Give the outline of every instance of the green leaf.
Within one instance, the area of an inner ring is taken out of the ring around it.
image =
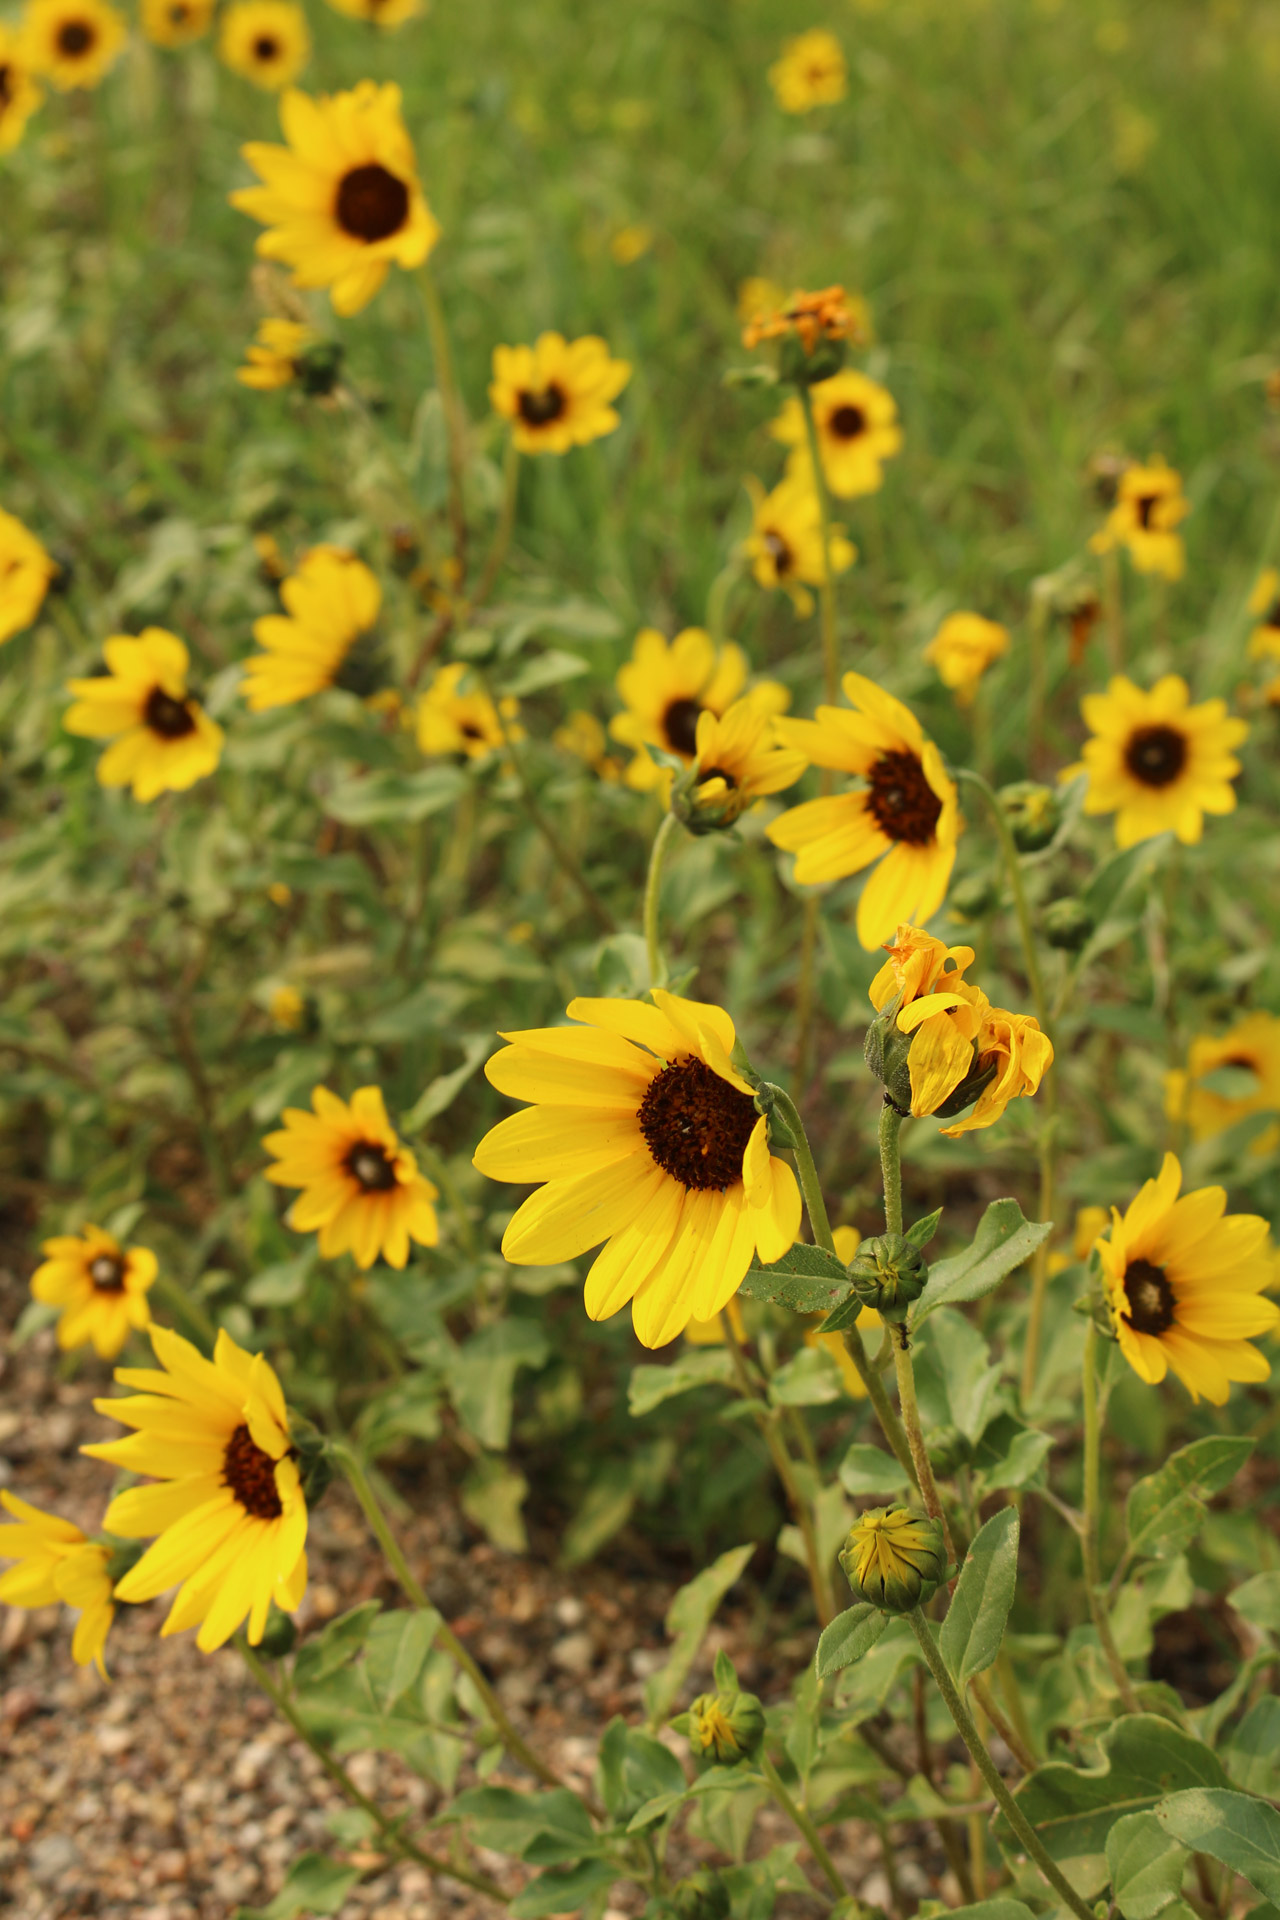
[[[1181,1552],[1194,1538],[1203,1517],[1203,1501],[1227,1485],[1251,1453],[1255,1443],[1251,1438],[1222,1435],[1196,1441],[1174,1453],[1155,1474],[1138,1481],[1131,1489],[1126,1506],[1130,1553],[1162,1558]]]
[[[875,1644],[887,1627],[889,1616],[867,1603],[859,1603],[837,1616],[821,1633],[816,1653],[816,1668],[819,1679],[824,1679],[853,1664]]]
[[[908,1484],[908,1477],[895,1457],[876,1446],[865,1443],[853,1443],[848,1449],[839,1469],[840,1484],[853,1496],[878,1493],[890,1493]]]
[[[742,1574],[755,1549],[752,1542],[724,1552],[715,1561],[676,1593],[663,1622],[674,1643],[668,1662],[646,1680],[644,1695],[647,1719],[651,1730],[659,1726],[669,1715],[697,1655],[701,1642],[721,1599]]]
[[[553,648],[530,658],[513,674],[499,682],[498,692],[504,696],[524,697],[581,676],[590,670],[588,661],[562,650]]]
[[[628,1408],[633,1417],[642,1417],[670,1398],[709,1384],[728,1385],[733,1377],[732,1358],[726,1346],[687,1349],[674,1362],[661,1366],[641,1365],[632,1370],[628,1392]]]
[[[1280,1571],[1258,1573],[1228,1594],[1228,1601],[1232,1608],[1255,1627],[1273,1633],[1280,1633]]]
[[[346,1865],[314,1852],[306,1852],[293,1864],[281,1889],[266,1907],[258,1908],[238,1907],[235,1920],[296,1920],[299,1915],[333,1916],[341,1913],[350,1891],[362,1876],[363,1869]]]
[[[929,1357],[942,1375],[951,1421],[972,1444],[976,1444],[997,1413],[1001,1367],[992,1361],[987,1341],[961,1313],[944,1309],[944,1319],[930,1330]]]
[[[1106,1839],[1106,1855],[1114,1900],[1126,1920],[1154,1920],[1179,1897],[1187,1856],[1186,1850],[1168,1835],[1152,1812],[1145,1812],[1124,1816],[1113,1826]]]
[[[384,1711],[390,1712],[399,1700],[418,1680],[441,1622],[441,1615],[433,1608],[385,1612],[372,1626],[365,1646],[364,1667],[372,1689]]]
[[[290,1260],[275,1263],[260,1269],[246,1285],[244,1295],[249,1304],[257,1306],[281,1306],[293,1304],[302,1297],[309,1276],[315,1265],[315,1249],[309,1246],[305,1251]]]
[[[505,1551],[515,1553],[527,1552],[528,1541],[521,1510],[529,1488],[526,1476],[507,1461],[486,1456],[476,1462],[463,1483],[460,1496],[463,1512],[483,1530],[488,1540]]]
[[[579,1859],[600,1849],[588,1813],[576,1794],[563,1788],[543,1793],[522,1793],[506,1787],[479,1787],[460,1793],[442,1818],[470,1821],[477,1844],[527,1860],[537,1845],[547,1857],[536,1864]]]
[[[1018,1514],[1013,1507],[1004,1507],[984,1524],[970,1546],[939,1635],[940,1652],[953,1678],[960,1687],[992,1665],[998,1654],[1015,1591],[1019,1534]]]
[[[1165,1830],[1191,1850],[1209,1854],[1243,1877],[1267,1901],[1280,1903],[1280,1812],[1266,1802],[1229,1789],[1194,1789],[1172,1794],[1155,1807],[1156,1816]]]
[[[380,1602],[371,1599],[331,1621],[316,1635],[306,1640],[298,1652],[294,1665],[294,1682],[300,1689],[319,1683],[356,1658],[364,1646],[374,1621],[382,1611]]]
[[[588,1560],[627,1523],[635,1504],[635,1490],[629,1465],[625,1462],[607,1461],[594,1476],[576,1512],[566,1527],[561,1543],[560,1560],[562,1565],[572,1567]]]
[[[1223,1752],[1223,1758],[1233,1785],[1247,1792],[1260,1794],[1270,1799],[1280,1798],[1280,1697],[1265,1695],[1256,1701],[1246,1714]]]
[[[939,1207],[930,1214],[921,1218],[906,1230],[905,1238],[916,1248],[921,1250],[930,1243],[934,1236],[942,1216],[943,1208]]]
[[[1027,1223],[1017,1200],[1002,1197],[988,1204],[970,1247],[960,1254],[932,1265],[925,1288],[911,1310],[910,1325],[916,1326],[940,1305],[979,1299],[994,1290],[1006,1276],[1024,1263],[1052,1231],[1052,1223]]]
[[[531,1320],[508,1318],[484,1327],[451,1356],[447,1376],[450,1393],[459,1418],[481,1445],[498,1452],[506,1448],[510,1435],[515,1375],[521,1367],[540,1368],[551,1353],[550,1341],[545,1331]]]
[[[768,1389],[770,1402],[776,1406],[806,1406],[827,1404],[840,1398],[843,1390],[839,1370],[832,1355],[823,1348],[806,1346],[774,1373],[769,1382]]]
[[[794,1247],[778,1261],[766,1266],[757,1264],[749,1268],[739,1291],[746,1297],[765,1300],[797,1313],[827,1312],[850,1296],[853,1290],[844,1265],[835,1255],[815,1246],[801,1244]]]
[[[593,1894],[608,1889],[619,1876],[616,1865],[598,1860],[588,1860],[561,1872],[553,1871],[541,1875],[511,1901],[508,1911],[513,1920],[540,1920],[540,1916],[579,1912]]]
[[[1000,1416],[985,1429],[974,1455],[972,1464],[978,1484],[979,1498],[992,1491],[1015,1489],[1026,1485],[1036,1476],[1053,1445],[1053,1435],[1037,1429],[1021,1427],[1011,1416]]]
[[[465,776],[453,767],[433,767],[411,773],[383,772],[349,779],[336,786],[321,802],[326,813],[344,824],[359,826],[389,823],[413,823],[454,806],[466,785]]]
[[[1033,1920],[1032,1912],[1023,1902],[1010,1898],[995,1898],[951,1910],[947,1916],[947,1920]]]
[[[446,1110],[464,1085],[493,1048],[494,1042],[492,1034],[458,1036],[465,1055],[463,1063],[457,1068],[432,1080],[412,1107],[400,1116],[400,1132],[407,1136],[417,1133],[433,1119]]]

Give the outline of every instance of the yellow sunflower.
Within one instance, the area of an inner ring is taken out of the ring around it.
[[[304,9],[293,0],[234,0],[222,15],[217,52],[226,66],[261,89],[274,92],[290,85],[307,63],[311,52],[311,39]],[[267,252],[263,242],[269,236],[261,236],[257,251]],[[280,148],[263,148],[265,152],[278,153]],[[246,156],[257,166],[247,147]]]
[[[743,556],[751,561],[753,576],[762,587],[785,589],[802,618],[812,612],[813,598],[806,588],[821,585],[826,576],[818,497],[807,469],[804,474],[791,473],[768,494],[752,475],[745,482],[752,501],[753,519],[751,532],[743,544]],[[830,556],[833,575],[845,572],[857,558],[857,549],[845,538],[842,527],[833,525],[830,530]]]
[[[312,1098],[313,1111],[285,1108],[283,1129],[266,1136],[262,1145],[276,1158],[265,1177],[274,1184],[303,1189],[287,1216],[288,1224],[299,1233],[319,1228],[319,1250],[328,1259],[350,1250],[360,1267],[368,1269],[380,1255],[389,1265],[402,1269],[408,1261],[410,1240],[429,1247],[438,1242],[438,1224],[433,1205],[438,1190],[419,1174],[415,1159],[390,1126],[381,1090],[376,1087],[359,1088],[348,1104],[323,1087],[315,1087]]]
[[[856,920],[858,938],[869,951],[881,945],[903,921],[927,921],[943,902],[953,868],[960,825],[956,787],[946,773],[941,755],[907,708],[863,676],[851,673],[841,683],[853,709],[818,707],[815,721],[780,720],[781,738],[805,753],[811,764],[863,776],[864,788],[809,801],[787,811],[767,829],[775,845],[797,855],[795,878],[802,885],[838,880],[878,862],[859,898]]]
[[[1191,509],[1182,493],[1181,476],[1157,457],[1146,465],[1134,464],[1125,468],[1119,479],[1115,502],[1103,527],[1090,539],[1093,551],[1103,553],[1121,545],[1126,549],[1137,571],[1158,573],[1176,582],[1185,571],[1185,552],[1182,537],[1176,530]]]
[[[574,710],[553,734],[553,744],[582,761],[603,780],[609,783],[619,782],[623,776],[622,765],[607,752],[607,738],[603,725],[594,714],[586,710]]]
[[[1268,1221],[1256,1215],[1225,1215],[1226,1193],[1222,1187],[1204,1188],[1178,1198],[1183,1173],[1175,1155],[1165,1154],[1159,1178],[1146,1182],[1123,1216],[1113,1207],[1110,1235],[1097,1243],[1110,1312],[1123,1355],[1143,1380],[1157,1385],[1171,1368],[1196,1401],[1202,1396],[1216,1406],[1227,1402],[1231,1381],[1257,1382],[1270,1376],[1269,1361],[1248,1342],[1280,1324],[1280,1306],[1259,1296],[1272,1278],[1273,1264],[1267,1253]]]
[[[965,707],[971,705],[985,670],[1008,651],[1010,641],[1008,631],[1001,625],[972,612],[956,612],[947,617],[925,649],[924,658],[934,665],[944,685],[954,691],[958,705]]]
[[[0,644],[33,624],[58,569],[38,539],[15,517],[0,509]],[[6,55],[0,42],[0,72]],[[4,124],[0,106],[0,132]]]
[[[1168,1073],[1165,1083],[1165,1107],[1168,1118],[1185,1122],[1196,1142],[1218,1133],[1254,1112],[1280,1112],[1280,1018],[1261,1010],[1246,1015],[1221,1037],[1199,1035],[1191,1041],[1186,1069]],[[1280,1120],[1252,1141],[1253,1153],[1269,1153],[1280,1140]]]
[[[77,1526],[23,1501],[7,1490],[0,1490],[0,1505],[18,1524],[0,1527],[0,1559],[18,1562],[0,1577],[0,1602],[23,1609],[65,1604],[80,1612],[72,1642],[72,1658],[78,1666],[95,1665],[103,1680],[107,1677],[102,1651],[114,1616],[111,1581],[107,1569],[111,1556],[109,1547],[87,1538]]]
[[[696,781],[692,789],[687,824],[696,829],[700,820],[718,827],[729,827],[760,798],[786,789],[798,780],[808,764],[803,753],[780,742],[774,713],[749,696],[732,704],[721,717],[705,709],[698,716],[696,739]]]
[[[281,120],[287,147],[251,142],[241,151],[265,184],[235,191],[231,203],[268,227],[255,244],[258,254],[287,263],[298,287],[328,287],[335,311],[346,316],[361,310],[380,289],[392,263],[408,269],[423,264],[441,232],[421,192],[413,148],[401,116],[401,90],[396,84],[364,80],[351,90],[315,99],[291,88],[281,99]]]
[[[368,22],[384,30],[393,30],[411,19],[419,17],[427,10],[427,0],[327,0],[334,9],[347,16]]]
[[[43,91],[34,77],[24,40],[10,28],[0,25],[0,155],[12,151],[20,142],[27,122],[44,98]],[[3,527],[12,518],[0,511],[0,607],[4,602],[4,581],[5,561]],[[0,640],[9,636],[4,631],[4,615],[0,612]]]
[[[103,650],[109,674],[68,682],[68,691],[77,697],[63,718],[70,733],[114,742],[98,762],[97,778],[104,787],[131,785],[135,799],[146,802],[167,790],[184,790],[216,768],[225,735],[186,688],[189,657],[185,643],[166,630],[149,626],[138,638],[118,634],[106,640]]]
[[[1106,694],[1085,696],[1080,707],[1094,737],[1085,743],[1082,760],[1062,772],[1065,780],[1087,772],[1089,783],[1083,809],[1089,814],[1116,813],[1115,836],[1118,847],[1125,848],[1165,831],[1173,831],[1184,844],[1195,844],[1202,838],[1204,813],[1224,814],[1233,810],[1237,801],[1231,782],[1241,769],[1232,751],[1248,734],[1247,722],[1229,717],[1224,700],[1213,699],[1191,707],[1186,683],[1179,675],[1165,675],[1146,693],[1122,675],[1111,679]]]
[[[543,1185],[520,1206],[505,1231],[501,1251],[512,1264],[558,1264],[606,1242],[586,1277],[585,1305],[591,1319],[606,1319],[630,1301],[636,1335],[650,1349],[669,1343],[694,1318],[707,1320],[726,1306],[753,1260],[776,1261],[794,1242],[800,1222],[800,1196],[791,1168],[769,1153],[767,1123],[753,1105],[754,1089],[730,1062],[736,1038],[733,1022],[723,1010],[653,989],[653,1005],[610,999],[574,999],[567,1014],[585,1025],[515,1032],[485,1068],[498,1091],[536,1104],[496,1125],[478,1145],[473,1162],[488,1178]]]
[[[563,453],[612,432],[619,424],[619,415],[610,404],[627,384],[632,370],[628,362],[611,359],[605,341],[595,335],[568,342],[557,332],[543,332],[534,346],[496,346],[493,352],[493,380],[488,393],[495,412],[512,421],[515,446],[523,453]]]
[[[160,1369],[118,1369],[115,1380],[138,1391],[130,1396],[95,1400],[97,1412],[136,1430],[122,1439],[83,1447],[82,1452],[160,1483],[129,1488],[111,1501],[104,1529],[132,1540],[159,1536],[115,1587],[118,1599],[140,1604],[181,1583],[161,1632],[164,1637],[199,1624],[197,1646],[206,1653],[221,1647],[246,1620],[249,1643],[260,1643],[272,1601],[284,1612],[296,1609],[305,1591],[307,1513],[283,1395],[276,1375],[262,1354],[250,1355],[220,1330],[211,1362],[174,1332],[152,1325],[149,1333]]]
[[[424,753],[430,755],[462,754],[477,761],[504,747],[507,737],[518,742],[525,737],[524,730],[515,723],[519,703],[512,696],[501,697],[497,707],[484,691],[462,691],[468,668],[463,663],[452,663],[439,668],[418,702],[415,720],[417,742]],[[505,737],[502,722],[506,723]]]
[[[33,1299],[61,1310],[57,1331],[59,1346],[68,1350],[90,1342],[101,1359],[115,1358],[132,1330],[145,1328],[151,1319],[147,1294],[158,1274],[155,1253],[141,1245],[123,1249],[112,1235],[95,1226],[86,1225],[81,1236],[63,1235],[44,1241],[41,1250],[46,1257],[30,1278]]]
[[[318,546],[303,556],[295,572],[281,583],[278,591],[287,613],[261,616],[254,623],[254,638],[264,651],[245,661],[244,686],[246,702],[253,712],[298,702],[332,686],[360,693],[371,692],[374,675],[367,648],[353,659],[353,649],[374,628],[381,606],[381,588],[375,576],[354,554],[332,546]]]
[[[818,106],[836,103],[845,98],[848,83],[847,66],[842,47],[833,34],[823,29],[815,28],[788,39],[779,58],[768,70],[768,80],[782,109],[791,114],[806,113]]]
[[[808,1328],[804,1335],[805,1346],[824,1348],[836,1362],[846,1394],[853,1399],[867,1398],[867,1389],[850,1355],[841,1332],[825,1332],[819,1323]],[[858,1229],[846,1225],[835,1228],[833,1234],[836,1254],[847,1265],[853,1258],[862,1239]],[[862,1307],[855,1323],[862,1336],[870,1336],[883,1328],[884,1323],[880,1314],[873,1307]]]
[[[291,384],[298,378],[300,361],[304,350],[319,339],[319,335],[306,324],[272,316],[259,324],[255,341],[245,350],[246,364],[237,369],[236,378],[240,383],[257,390],[275,390]]]
[[[123,16],[103,0],[29,0],[22,17],[21,41],[29,65],[59,91],[95,88],[110,69],[127,43],[128,29]]]
[[[718,651],[707,633],[699,628],[684,628],[670,644],[658,630],[645,627],[636,637],[631,658],[617,672],[616,685],[626,710],[612,719],[609,732],[635,755],[625,774],[627,784],[639,792],[670,787],[670,773],[651,758],[647,748],[655,746],[691,765],[697,750],[697,729],[702,712],[720,716],[744,695],[749,671],[746,655],[736,643],[728,642]],[[776,681],[759,682],[747,696],[762,714],[781,714],[789,703],[790,693]]]
[[[164,48],[177,48],[197,40],[207,32],[212,24],[216,0],[141,0],[140,23],[145,36],[155,44]]]
[[[879,491],[883,483],[882,463],[899,452],[902,442],[895,401],[886,388],[857,370],[847,369],[809,388],[823,473],[830,492],[843,499]],[[800,400],[792,395],[770,427],[773,437],[793,449],[787,472],[800,480],[810,476],[807,434]]]
[[[1260,573],[1248,603],[1248,611],[1257,618],[1258,624],[1251,632],[1249,643],[1249,657],[1254,658],[1280,658],[1280,570],[1269,568]]]

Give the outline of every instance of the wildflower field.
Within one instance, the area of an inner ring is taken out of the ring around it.
[[[28,0],[0,17],[0,1908],[21,1920],[590,1915],[591,1919],[1277,1920],[1280,1913],[1280,1251],[1280,4],[1256,0],[527,0]]]

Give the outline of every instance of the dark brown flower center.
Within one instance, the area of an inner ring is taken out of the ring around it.
[[[1136,728],[1129,737],[1124,752],[1125,764],[1135,779],[1151,787],[1162,788],[1176,780],[1187,762],[1187,740],[1185,734],[1170,726],[1158,724]]]
[[[224,1451],[222,1480],[245,1510],[252,1516],[265,1521],[279,1519],[283,1510],[276,1484],[273,1459],[253,1439],[247,1425],[242,1423],[232,1433]]]
[[[175,4],[171,5],[169,9],[169,18],[172,25],[181,26],[188,18],[190,13],[190,7],[181,0],[175,0]]]
[[[828,422],[830,432],[837,437],[843,439],[855,439],[867,429],[866,417],[862,409],[852,404],[845,404],[835,409]]]
[[[1280,598],[1277,598],[1270,610],[1263,615],[1262,623],[1266,628],[1280,630]]]
[[[781,578],[791,571],[794,563],[794,557],[788,542],[776,530],[768,529],[763,532],[762,538],[764,545],[773,562],[776,576]]]
[[[279,43],[275,37],[267,34],[257,36],[253,44],[253,53],[255,58],[264,63],[268,63],[278,58],[280,51]]]
[[[404,181],[377,162],[351,169],[342,178],[336,195],[335,216],[340,227],[354,238],[372,244],[389,238],[405,224],[409,210],[409,191]]]
[[[520,391],[517,404],[520,417],[525,424],[532,427],[546,426],[563,416],[568,404],[564,389],[556,382],[552,382],[542,389],[526,389]]]
[[[691,1058],[663,1067],[651,1081],[639,1111],[640,1128],[655,1162],[687,1189],[723,1191],[742,1177],[743,1155],[758,1117],[752,1099],[732,1086],[699,1059]]]
[[[361,1141],[353,1147],[347,1157],[346,1165],[349,1172],[365,1192],[380,1192],[392,1190],[397,1183],[395,1167],[385,1148],[378,1143]]]
[[[473,721],[464,721],[459,724],[459,732],[464,738],[476,741],[483,741],[486,737],[481,727]]]
[[[90,1280],[96,1292],[117,1293],[123,1291],[125,1276],[125,1262],[117,1255],[104,1253],[98,1255],[90,1262],[88,1270]]]
[[[12,69],[8,63],[0,63],[0,111],[11,102],[13,97],[12,76]]]
[[[889,838],[917,846],[925,846],[933,841],[943,803],[926,779],[921,761],[912,751],[896,749],[885,753],[878,759],[868,775],[870,790],[868,806],[878,825]]]
[[[702,709],[697,701],[689,698],[680,698],[670,703],[664,712],[661,724],[667,745],[671,751],[691,758],[696,750],[696,737],[698,720]]]
[[[1144,1259],[1138,1259],[1128,1263],[1123,1281],[1127,1304],[1127,1317],[1136,1331],[1157,1337],[1169,1328],[1175,1318],[1175,1296],[1164,1269]]]
[[[1162,496],[1158,495],[1146,495],[1138,498],[1135,504],[1139,526],[1147,531],[1151,529],[1153,516]]]
[[[85,21],[65,21],[57,32],[57,46],[60,53],[71,58],[82,56],[92,47],[97,36],[94,27]]]
[[[173,697],[157,686],[149,694],[143,712],[144,723],[152,731],[168,741],[186,737],[196,730],[196,723],[190,709],[190,703]]]

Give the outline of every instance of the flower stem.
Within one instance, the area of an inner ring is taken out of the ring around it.
[[[706,616],[707,631],[717,652],[724,642],[728,599],[742,572],[742,562],[735,554],[721,569],[714,579],[708,593]]]
[[[948,1561],[953,1562],[956,1557],[948,1523],[941,1503],[924,1439],[920,1418],[907,1330],[905,1324],[893,1324],[894,1356],[900,1411],[915,1469],[915,1475],[926,1511],[942,1528]]]
[[[661,949],[659,924],[661,885],[664,863],[679,822],[673,813],[669,812],[663,818],[654,840],[649,862],[643,905],[644,932],[648,959],[649,986],[664,986],[668,976]]]
[[[798,389],[813,472],[813,481],[818,505],[823,559],[823,579],[819,590],[820,622],[824,672],[824,690],[828,705],[836,702],[839,686],[839,659],[835,586],[831,552],[831,518],[829,497],[820,455],[820,450],[809,387],[801,382]]]
[[[840,1900],[851,1899],[850,1914],[862,1914],[866,1911],[851,1896],[810,1816],[795,1802],[766,1753],[762,1748],[759,1758],[760,1770],[776,1802],[806,1840],[822,1873],[833,1893]]]
[[[519,452],[513,435],[508,438],[504,455],[502,502],[493,538],[479,582],[465,609],[467,617],[487,600],[499,576],[509,548],[515,522],[519,474]]]
[[[416,1862],[433,1875],[448,1877],[506,1906],[509,1897],[493,1880],[424,1851],[402,1832],[399,1821],[391,1818],[357,1786],[349,1773],[307,1727],[285,1690],[275,1682],[263,1661],[241,1636],[237,1643],[251,1675],[295,1733],[311,1751],[326,1774],[352,1804],[360,1808],[372,1819],[385,1843],[397,1853]]]
[[[444,416],[449,468],[449,511],[459,586],[465,577],[467,546],[464,488],[466,424],[461,396],[455,373],[445,317],[437,286],[428,266],[424,264],[417,270]]]
[[[1097,1379],[1097,1329],[1091,1313],[1087,1319],[1082,1366],[1084,1505],[1081,1537],[1083,1568],[1090,1614],[1112,1678],[1126,1713],[1138,1713],[1142,1710],[1115,1641],[1101,1591],[1098,1545],[1100,1501],[1100,1455],[1101,1423]]]
[[[903,1233],[903,1211],[901,1166],[899,1136],[904,1116],[886,1095],[882,1103],[878,1129],[887,1233]]]
[[[918,1606],[906,1616],[921,1647],[926,1662],[957,1729],[985,1781],[1017,1837],[1057,1895],[1080,1920],[1095,1920],[1091,1908],[1076,1892],[1054,1862],[999,1773],[943,1661],[932,1630]]]

